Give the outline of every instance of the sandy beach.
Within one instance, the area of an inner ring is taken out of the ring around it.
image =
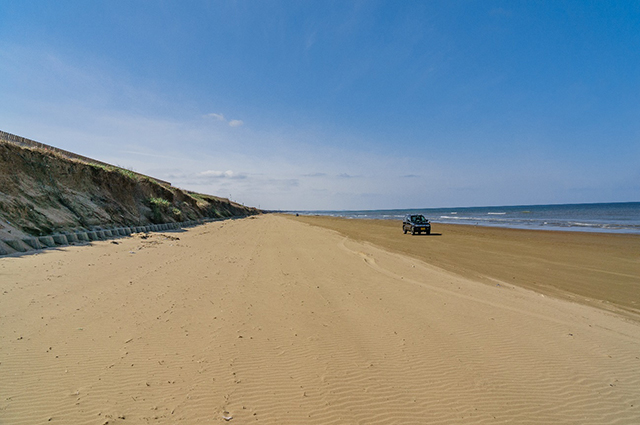
[[[523,231],[435,225],[433,237],[402,235],[399,224],[311,217],[263,216],[218,222],[179,232],[158,233],[45,251],[35,255],[0,258],[0,424],[213,424],[218,423],[311,424],[640,424],[640,238],[636,236]]]
[[[490,284],[496,281],[507,282],[545,294],[586,303],[623,314],[627,313],[637,320],[640,316],[640,239],[639,235],[514,229],[434,223],[433,235],[429,238],[407,236],[398,237],[401,225],[395,220],[355,220],[318,216],[301,216],[294,219],[337,231],[355,240],[372,243],[389,250],[407,255],[457,274]]]

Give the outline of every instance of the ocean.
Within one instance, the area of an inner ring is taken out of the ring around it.
[[[439,208],[376,210],[344,211],[289,211],[289,213],[297,213],[309,215],[322,215],[358,219],[376,219],[401,220],[406,214],[422,214],[433,223],[446,223],[513,228],[616,233],[640,234],[640,202],[629,202],[627,203],[568,204],[560,205],[541,205]]]

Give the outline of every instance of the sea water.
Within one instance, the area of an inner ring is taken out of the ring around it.
[[[474,207],[379,210],[339,211],[294,211],[294,213],[334,216],[357,219],[377,219],[400,220],[407,214],[422,214],[434,223],[451,223],[472,225],[530,229],[560,230],[640,234],[640,202],[631,202],[627,203],[569,204],[559,205],[541,205]]]

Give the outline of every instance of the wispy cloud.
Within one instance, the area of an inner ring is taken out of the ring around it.
[[[247,178],[247,174],[237,173],[231,170],[223,171],[211,170],[207,170],[197,174],[198,177],[203,177],[209,179],[243,179]]]
[[[505,9],[501,7],[496,7],[498,8],[494,8],[488,13],[492,16],[496,16],[511,17],[513,13],[509,10]]]
[[[312,33],[307,36],[305,43],[305,51],[306,51],[310,50],[317,40],[317,31],[313,31]]]
[[[207,115],[217,120],[222,121],[226,121],[223,115],[224,114],[222,114],[211,113]]]
[[[360,176],[353,175],[346,173],[340,173],[342,174],[338,174],[339,179],[340,178],[349,179],[358,177]]]
[[[245,123],[241,120],[234,119],[230,120],[227,120],[222,113],[210,113],[206,116],[213,118],[218,121],[226,122],[230,127],[239,127],[243,125]]]

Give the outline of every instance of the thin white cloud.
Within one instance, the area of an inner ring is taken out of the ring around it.
[[[210,113],[206,116],[213,118],[218,121],[221,121],[226,123],[231,127],[239,127],[243,125],[245,123],[241,120],[239,120],[235,119],[227,121],[223,114],[215,113]]]
[[[489,15],[494,16],[512,17],[512,11],[500,7],[492,9],[489,13]]]
[[[305,47],[305,51],[306,51],[310,50],[317,40],[317,31],[313,31],[306,39]]]
[[[224,114],[222,114],[211,113],[207,115],[214,118],[217,120],[222,121],[226,121],[223,115]]]
[[[245,174],[237,173],[231,170],[223,171],[212,170],[209,170],[198,173],[198,177],[203,177],[213,179],[243,179],[247,177]]]

